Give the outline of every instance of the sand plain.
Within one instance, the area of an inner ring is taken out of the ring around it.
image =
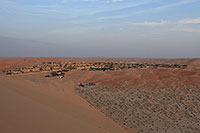
[[[138,130],[128,129],[108,117],[100,110],[88,102],[86,98],[85,99],[79,96],[76,92],[76,90],[78,83],[83,83],[92,82],[102,86],[107,86],[113,88],[120,86],[124,86],[128,88],[142,87],[146,89],[151,89],[151,91],[157,91],[155,88],[172,86],[172,88],[179,85],[193,85],[197,86],[200,85],[200,59],[130,59],[102,58],[0,58],[0,70],[4,70],[13,69],[26,66],[30,66],[38,64],[44,61],[73,61],[71,62],[88,61],[92,62],[99,61],[130,61],[142,63],[144,62],[157,63],[176,63],[189,65],[188,69],[143,69],[131,70],[109,71],[104,72],[100,71],[86,71],[76,70],[70,71],[65,74],[65,78],[59,79],[55,77],[45,78],[45,73],[41,73],[7,76],[2,73],[0,75],[0,104],[1,108],[0,113],[0,132],[5,133],[46,133],[44,132],[53,133],[57,132],[61,133],[68,132],[77,133],[81,132],[90,133],[98,132],[103,133],[107,133],[111,132],[115,133],[138,132]]]

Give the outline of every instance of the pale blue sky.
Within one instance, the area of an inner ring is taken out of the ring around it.
[[[79,56],[90,57],[159,57],[200,57],[200,0],[0,0],[0,56],[62,56],[75,57]],[[20,48],[22,44],[24,48],[29,49],[30,52],[25,52]],[[52,51],[55,50],[55,53],[49,53],[45,51]]]

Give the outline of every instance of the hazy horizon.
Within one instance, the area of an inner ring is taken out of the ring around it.
[[[0,0],[0,57],[120,57],[128,58],[132,57],[143,58],[200,58],[200,0],[47,0],[43,1],[37,0],[32,0],[28,1],[22,0]]]

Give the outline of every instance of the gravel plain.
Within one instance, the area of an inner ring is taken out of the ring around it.
[[[171,86],[160,88],[141,88],[143,87],[135,88],[124,87],[122,86],[116,87],[112,87],[97,85],[94,86],[78,87],[77,86],[76,91],[80,96],[86,100],[93,106],[105,114],[105,115],[113,120],[126,129],[133,132],[144,133],[199,133],[200,131],[200,86],[189,85]]]

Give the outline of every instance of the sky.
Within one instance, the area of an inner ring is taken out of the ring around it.
[[[120,57],[175,58],[187,58],[200,57],[200,0],[0,0],[0,56],[3,57],[85,57]]]

